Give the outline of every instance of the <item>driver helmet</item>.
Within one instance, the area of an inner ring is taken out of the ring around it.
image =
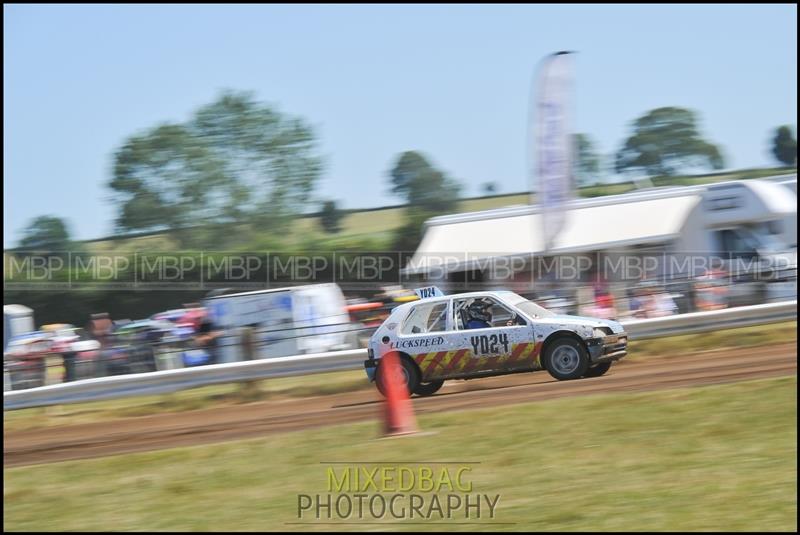
[[[469,319],[474,319],[488,323],[491,322],[492,315],[490,311],[491,303],[480,299],[472,302],[467,308],[467,312]]]

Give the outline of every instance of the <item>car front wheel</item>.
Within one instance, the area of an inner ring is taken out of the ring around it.
[[[589,378],[594,377],[598,377],[603,375],[610,369],[612,362],[605,362],[596,365],[588,369],[584,377]]]
[[[570,337],[561,337],[549,344],[544,356],[544,361],[545,367],[551,376],[559,380],[569,380],[579,378],[585,374],[589,368],[589,358],[586,350],[578,340]]]

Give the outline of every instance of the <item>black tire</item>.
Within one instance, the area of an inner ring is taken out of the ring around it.
[[[420,379],[417,369],[408,359],[401,356],[399,358],[401,369],[403,373],[407,388],[410,395],[415,392],[418,387]],[[385,397],[386,394],[383,388],[382,373],[383,375],[383,357],[378,365],[376,370],[375,383],[380,393]]]
[[[445,380],[438,380],[425,383],[419,383],[413,393],[420,396],[428,396],[432,395],[438,391],[442,386]]]
[[[584,376],[584,377],[588,378],[593,377],[599,377],[603,375],[611,368],[612,362],[610,361],[608,362],[601,363],[589,368]]]
[[[544,365],[551,376],[558,380],[570,380],[579,378],[586,374],[589,367],[589,358],[586,350],[582,343],[571,337],[560,337],[548,344],[544,357]]]

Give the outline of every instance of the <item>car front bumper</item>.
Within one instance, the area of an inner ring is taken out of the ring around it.
[[[628,334],[623,332],[623,333],[611,335],[600,338],[589,338],[586,342],[592,364],[614,361],[618,360],[627,355]]]

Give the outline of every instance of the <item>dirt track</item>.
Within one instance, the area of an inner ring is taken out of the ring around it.
[[[371,390],[302,399],[290,399],[211,409],[124,419],[116,421],[9,432],[4,432],[4,467],[88,458],[253,437],[273,433],[377,419],[380,411],[379,395]],[[797,352],[794,343],[768,347],[709,352],[686,356],[623,361],[617,364],[603,377],[563,382],[554,381],[546,372],[521,374],[471,381],[456,381],[449,383],[434,397],[414,399],[414,409],[420,414],[525,402],[567,396],[614,392],[636,391],[731,382],[748,379],[790,375],[797,373]]]

